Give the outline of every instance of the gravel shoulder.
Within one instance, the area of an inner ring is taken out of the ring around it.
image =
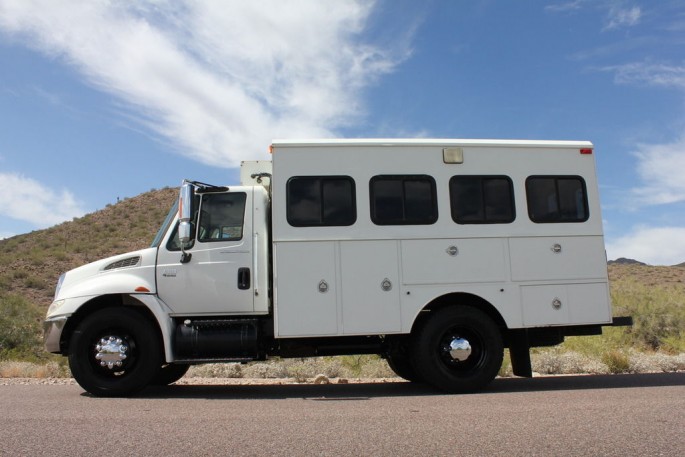
[[[229,378],[187,377],[178,381],[173,385],[287,385],[331,384],[372,384],[395,383],[404,383],[408,382],[398,378],[335,378],[323,380],[309,379],[305,382],[299,382],[292,378]],[[77,385],[76,381],[72,378],[0,378],[0,386],[19,385]]]

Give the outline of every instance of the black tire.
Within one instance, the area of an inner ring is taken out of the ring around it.
[[[501,367],[503,358],[503,343],[500,330],[490,317],[480,310],[469,307],[448,307],[432,312],[425,324],[417,331],[411,349],[412,364],[423,380],[444,391],[452,393],[461,393],[477,391],[488,385],[495,377]]]
[[[386,360],[391,370],[398,376],[410,382],[421,382],[422,380],[411,363],[409,356],[404,352],[393,352],[385,355]]]
[[[190,367],[188,364],[167,364],[169,365],[162,366],[151,382],[151,385],[160,386],[165,386],[173,383],[179,380],[186,374]]]
[[[412,382],[419,382],[423,381],[414,368],[409,357],[409,343],[406,339],[395,342],[384,356],[386,361],[391,370],[399,377]]]
[[[111,307],[102,309],[85,318],[77,327],[71,337],[68,358],[71,371],[78,384],[91,394],[103,397],[112,397],[132,395],[147,386],[158,372],[162,363],[160,343],[158,333],[151,322],[141,313],[129,308],[119,307]]]

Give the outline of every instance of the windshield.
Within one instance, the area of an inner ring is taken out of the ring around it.
[[[151,247],[155,248],[159,246],[161,242],[171,223],[178,211],[178,199],[170,210],[163,223],[156,235],[151,245]]]

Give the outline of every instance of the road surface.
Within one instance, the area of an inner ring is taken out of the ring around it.
[[[412,456],[456,455],[547,456],[558,455],[685,456],[685,373],[608,376],[573,376],[526,379],[497,379],[486,392],[467,395],[442,395],[424,386],[401,382],[378,384],[280,385],[183,385],[144,391],[140,397],[129,399],[104,399],[91,397],[75,385],[0,385],[0,456],[32,456],[89,455],[112,456],[277,455],[290,456],[311,455]]]

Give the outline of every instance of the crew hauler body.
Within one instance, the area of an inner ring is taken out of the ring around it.
[[[593,145],[587,142],[479,140],[281,140],[272,144],[272,161],[243,162],[240,186],[219,187],[184,180],[178,204],[172,209],[150,248],[91,263],[62,275],[45,323],[46,350],[68,356],[72,374],[83,388],[98,396],[130,395],[150,384],[164,385],[178,380],[192,364],[263,360],[271,356],[292,357],[354,354],[381,354],[398,375],[411,381],[423,381],[449,392],[473,391],[489,384],[501,367],[504,347],[509,347],[515,375],[531,376],[529,347],[559,344],[568,335],[600,334],[603,326],[629,324],[629,318],[612,318]]]

